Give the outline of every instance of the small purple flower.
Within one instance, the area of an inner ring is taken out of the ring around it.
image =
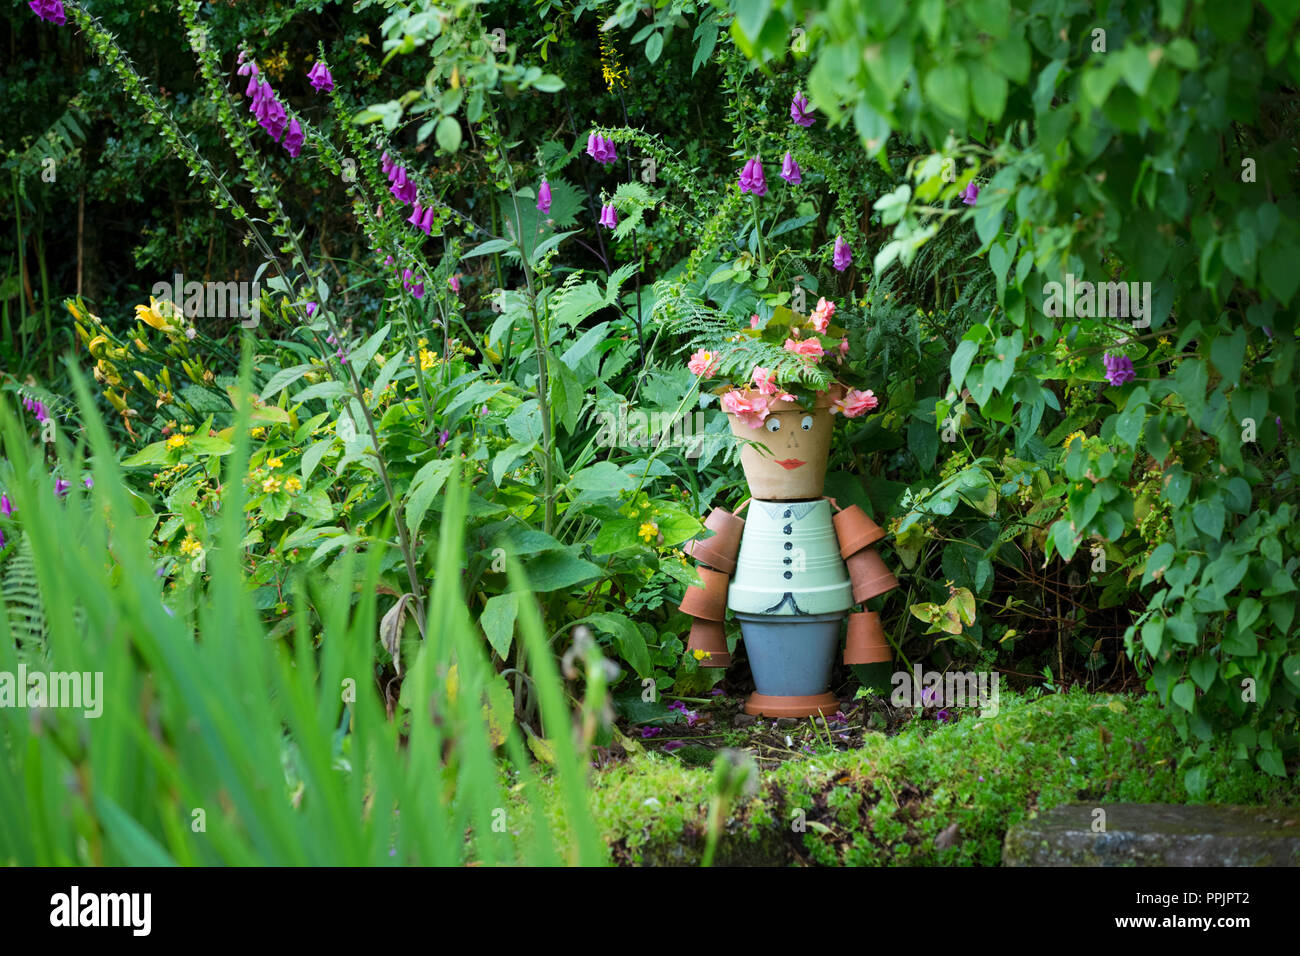
[[[761,197],[766,194],[767,188],[761,162],[757,156],[745,164],[740,175],[739,182],[741,192],[749,192],[757,197]]]
[[[410,290],[414,298],[418,299],[422,299],[425,289],[422,279],[420,282],[412,286]]]
[[[57,496],[62,496],[66,495],[71,486],[71,483],[62,478],[57,478],[55,484],[55,492]]]
[[[979,782],[984,782],[985,778],[984,779],[983,775],[979,775],[978,778]]]
[[[684,713],[688,709],[683,701],[673,701],[667,705],[667,709]]]
[[[440,449],[446,445],[449,440],[449,432],[444,429],[439,435],[437,444]]]
[[[342,348],[338,348],[336,352],[336,357],[341,363],[346,364],[347,360],[346,354]]]
[[[3,549],[5,545],[5,539],[2,531],[0,531],[0,549]]]
[[[665,752],[672,752],[685,746],[685,742],[680,740],[675,740],[665,743],[661,749]]]
[[[323,61],[318,61],[309,72],[307,75],[311,84],[316,91],[328,91],[333,89],[333,78]]]
[[[94,484],[92,476],[87,476],[83,479],[83,483],[86,489],[92,489]]]
[[[806,128],[812,126],[815,121],[811,114],[808,100],[802,92],[797,92],[790,105],[790,115],[796,124]]]
[[[237,69],[237,75],[245,76],[249,76],[249,81],[245,91],[245,96],[250,97],[254,96],[258,89],[260,81],[258,78],[259,74],[259,70],[254,60],[243,60],[246,54],[241,52],[239,61],[242,65]]]
[[[318,304],[314,301],[312,301],[305,304],[305,311],[308,318],[311,318],[318,307]]]
[[[927,688],[923,690],[921,697],[922,706],[929,706],[937,701],[937,696],[935,690],[932,688]]]
[[[603,164],[612,164],[617,158],[615,144],[612,139],[608,139],[599,134],[592,132],[589,136],[586,152],[597,161]]]
[[[720,696],[725,693],[723,689],[715,687],[709,691],[709,696],[714,697]]]
[[[388,153],[384,151],[381,157],[381,164],[382,170],[387,177],[390,174],[394,164]]]
[[[949,711],[946,709],[941,709],[936,715],[936,720],[939,722],[947,722],[949,719]]]
[[[798,164],[794,159],[791,153],[788,150],[784,157],[780,176],[790,184],[801,184],[801,170]]]
[[[641,735],[643,739],[647,739],[659,736],[664,733],[664,729],[660,727],[647,726],[641,729]]]
[[[460,279],[459,274],[455,274],[448,277],[448,282],[449,286],[455,294],[459,294],[461,289]]]
[[[1106,379],[1112,386],[1120,386],[1135,379],[1136,375],[1131,359],[1125,355],[1113,355],[1107,352],[1103,357]]]
[[[406,221],[418,228],[420,225],[420,220],[423,213],[423,205],[417,200],[414,205],[413,211],[411,215]]]
[[[299,121],[295,118],[290,121],[287,134],[282,145],[292,158],[297,158],[300,154],[304,139],[304,134]]]
[[[979,191],[978,187],[973,180],[968,185],[962,195],[962,202],[967,205],[975,205],[978,197]]]
[[[607,203],[602,208],[599,224],[612,230],[616,228],[618,224],[618,217],[613,203]]]
[[[14,510],[6,494],[0,494],[0,516],[9,517]]]
[[[418,226],[427,236],[431,234],[431,230],[433,223],[434,208],[431,206],[425,208],[424,214]]]
[[[852,260],[851,250],[847,243],[842,236],[837,236],[834,246],[833,257],[833,265],[836,270],[842,272],[851,264]]]
[[[392,255],[388,255],[384,261],[384,265],[388,266],[392,266],[394,263],[394,259]]]
[[[548,181],[543,180],[538,192],[537,207],[538,211],[544,214],[549,213],[552,203],[552,197],[551,188]]]
[[[38,17],[58,25],[64,25],[67,20],[61,0],[29,0],[29,6]]]
[[[405,167],[394,167],[395,171],[392,175],[392,183],[390,190],[395,197],[405,204],[415,202],[418,195],[418,191],[415,182],[408,180]]]

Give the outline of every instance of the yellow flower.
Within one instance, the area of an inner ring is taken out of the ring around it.
[[[421,348],[419,353],[421,370],[423,371],[431,369],[434,365],[437,359],[436,354],[432,353],[426,349]]]
[[[657,524],[654,522],[644,522],[640,527],[637,535],[648,543],[658,535],[659,531]]]
[[[428,339],[423,337],[418,339],[418,345],[422,350],[428,343]]]
[[[696,661],[701,661],[707,658],[711,657],[711,653],[700,649],[695,649],[692,653]]]
[[[1161,336],[1158,341],[1158,344],[1163,347],[1168,347],[1170,344],[1170,339],[1166,336]]]
[[[155,297],[151,296],[149,305],[136,305],[135,310],[137,318],[157,330],[165,332],[172,332],[177,331],[177,327],[170,322],[162,313],[162,306]]]
[[[291,476],[285,480],[284,487],[287,492],[291,493],[295,493],[301,490],[302,485],[300,480],[295,476]]]
[[[191,536],[186,536],[180,547],[181,553],[187,556],[202,550],[199,542]]]
[[[278,468],[283,467],[283,460],[277,457],[271,457],[265,463],[268,468]]]
[[[189,442],[188,436],[182,434],[177,434],[169,438],[166,443],[167,447],[174,450],[184,448]]]
[[[278,477],[272,476],[264,480],[262,484],[262,488],[263,492],[269,494],[278,492],[281,489],[282,483]]]
[[[1075,438],[1079,439],[1081,444],[1085,441],[1087,436],[1081,431],[1076,431],[1067,436],[1063,446],[1067,451]]]
[[[265,427],[258,426],[252,429],[250,435],[255,439],[262,439],[265,435]]]

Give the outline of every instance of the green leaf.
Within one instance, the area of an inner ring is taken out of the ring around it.
[[[1182,681],[1173,688],[1172,695],[1173,701],[1185,710],[1189,712],[1193,711],[1195,707],[1195,690],[1194,685],[1186,681]]]
[[[303,454],[301,464],[302,473],[304,482],[308,480],[324,456],[330,451],[334,444],[334,438],[329,438],[317,442],[308,448]]]
[[[459,123],[454,116],[445,116],[439,121],[435,135],[436,140],[441,148],[449,153],[454,153],[459,149],[462,139],[462,131]]]
[[[960,390],[972,363],[979,350],[979,343],[975,341],[964,340],[958,344],[950,363],[952,389]]]
[[[422,466],[413,478],[404,509],[408,529],[412,535],[417,534],[426,512],[452,472],[456,462],[450,459],[435,459]]]
[[[657,62],[661,55],[664,43],[663,33],[659,32],[654,32],[648,39],[645,46],[645,53],[648,60],[652,64]]]
[[[268,382],[260,394],[261,399],[265,401],[271,399],[288,386],[315,368],[310,364],[303,364],[279,370]]]
[[[527,562],[524,567],[528,585],[536,592],[549,592],[559,590],[598,577],[602,574],[601,568],[569,552],[547,552]]]
[[[971,91],[976,111],[980,116],[995,122],[1001,118],[1005,108],[1008,86],[1007,79],[1000,73],[985,69],[976,69],[971,77]]]
[[[1206,500],[1196,501],[1193,510],[1193,518],[1195,525],[1216,541],[1221,540],[1226,516],[1225,510],[1220,498],[1216,497]]]
[[[932,69],[926,73],[923,83],[923,91],[926,98],[934,107],[959,118],[964,121],[968,116],[969,110],[968,76],[965,68],[956,64],[945,64]]]
[[[644,636],[636,624],[623,614],[608,612],[599,612],[582,619],[601,632],[610,634],[616,639],[622,659],[632,666],[639,677],[653,676],[653,667]]]
[[[487,600],[480,621],[489,643],[498,656],[503,660],[508,656],[514,637],[515,624],[518,611],[519,592],[510,592],[503,594],[495,595]]]

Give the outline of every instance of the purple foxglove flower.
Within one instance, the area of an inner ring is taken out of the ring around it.
[[[394,165],[388,153],[386,151],[382,153],[381,161],[382,171],[387,175],[390,173]]]
[[[65,25],[66,18],[62,3],[58,0],[29,0],[29,6],[38,17],[58,25]]]
[[[403,203],[412,203],[418,198],[418,189],[416,183],[412,180],[408,179],[397,191],[395,195]]]
[[[396,167],[394,171],[390,174],[390,191],[395,197],[400,199],[407,183],[406,173],[404,167]]]
[[[323,62],[318,61],[307,75],[309,80],[316,91],[328,91],[333,89],[333,80],[329,70]]]
[[[974,181],[971,181],[962,195],[962,202],[967,205],[975,205],[978,196],[979,190]]]
[[[842,236],[837,236],[834,247],[833,256],[833,265],[836,270],[842,272],[851,264],[852,260],[851,249],[845,241]]]
[[[4,537],[3,532],[0,532],[0,549],[3,549],[5,545],[5,541]]]
[[[461,287],[460,278],[458,274],[457,275],[453,275],[448,278],[448,284],[454,293],[459,294]]]
[[[783,160],[782,166],[781,177],[791,184],[801,184],[801,170],[798,164],[794,159],[791,153],[788,150]]]
[[[421,203],[417,200],[411,215],[406,221],[418,228],[420,225],[420,220],[423,213],[423,208]]]
[[[431,230],[433,223],[433,217],[434,211],[431,205],[425,209],[424,214],[419,224],[419,228],[427,235],[431,235]]]
[[[424,282],[422,281],[412,287],[410,291],[414,298],[418,299],[422,299],[425,289]]]
[[[318,303],[313,301],[306,303],[305,308],[307,317],[310,318],[318,308]]]
[[[383,263],[387,266],[392,266],[394,263],[394,259],[392,255],[388,255]]]
[[[445,446],[449,439],[449,433],[447,430],[443,430],[438,437],[438,447],[441,448]]]
[[[408,291],[411,287],[411,283],[410,281],[413,276],[412,270],[406,267],[403,271],[403,285]]]
[[[552,203],[552,199],[551,188],[548,182],[544,180],[539,188],[538,193],[537,207],[538,211],[544,214],[549,213]]]
[[[765,195],[767,188],[761,162],[756,156],[747,162],[742,170],[739,180],[741,192],[749,192],[758,197]]]
[[[598,162],[608,165],[616,161],[617,157],[615,145],[613,141],[593,132],[589,136],[587,148],[587,153]]]
[[[339,348],[336,352],[336,357],[341,363],[346,364],[347,360],[347,356],[343,349]]]
[[[304,134],[299,122],[296,118],[290,121],[283,145],[286,150],[293,158],[297,158],[300,154],[304,139]]]
[[[71,486],[71,483],[62,478],[57,478],[55,485],[55,491],[56,495],[61,496],[66,495]]]
[[[806,128],[812,126],[815,121],[811,114],[808,100],[802,92],[797,92],[792,100],[790,107],[790,115],[796,124]]]
[[[245,75],[249,76],[249,81],[245,91],[245,96],[251,97],[256,94],[260,80],[258,79],[259,73],[258,67],[254,61],[250,60],[246,62],[242,59],[246,54],[241,52],[241,65],[237,71],[237,75]]]
[[[0,494],[0,516],[9,517],[14,510],[6,494]]]
[[[332,332],[331,334],[327,336],[325,340],[327,344],[334,345],[338,345],[338,341]]]
[[[613,203],[607,203],[602,208],[599,224],[611,230],[615,229],[618,224],[618,217]]]
[[[1107,352],[1103,357],[1106,379],[1112,386],[1120,386],[1136,378],[1134,367],[1130,358],[1125,355],[1113,355]]]

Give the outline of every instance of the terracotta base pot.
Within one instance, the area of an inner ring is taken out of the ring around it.
[[[691,586],[686,589],[685,596],[679,607],[686,614],[709,621],[720,622],[724,620],[726,608],[726,602],[730,576],[723,572],[700,566],[697,570],[704,583],[704,587]]]
[[[843,660],[844,664],[851,665],[887,662],[892,660],[892,651],[885,636],[879,614],[865,611],[852,614],[848,617],[846,645]]]
[[[852,584],[852,595],[855,603],[859,603],[889,591],[899,586],[899,582],[874,548],[867,548],[852,555],[845,560]]]
[[[833,693],[827,692],[822,694],[802,696],[780,696],[766,695],[755,692],[747,698],[744,709],[747,714],[774,717],[806,717],[820,714],[828,718],[840,709],[840,702]]]
[[[697,538],[687,543],[682,550],[704,565],[729,574],[734,572],[745,521],[737,515],[720,508],[714,508],[704,520],[704,527],[714,532],[713,536]]]
[[[759,428],[750,427],[733,414],[728,414],[732,434],[757,444],[745,444],[741,451],[741,462],[750,491],[754,498],[772,501],[811,500],[822,497],[833,424],[833,419],[828,410],[832,393],[819,393],[814,410],[807,410],[792,402],[772,401],[769,406],[770,414]]]
[[[697,650],[706,652],[707,656],[698,662],[700,667],[728,667],[731,663],[731,655],[729,651],[722,622],[711,621],[696,619],[693,623],[687,643],[687,650],[689,654]]]
[[[886,532],[880,527],[858,506],[852,505],[835,514],[834,519],[835,530],[839,544],[841,556],[846,559],[857,552],[878,542],[886,536]]]

